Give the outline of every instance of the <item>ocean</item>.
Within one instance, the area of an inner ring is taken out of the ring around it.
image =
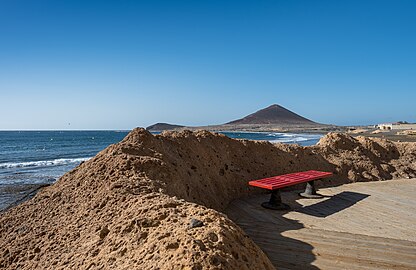
[[[128,133],[128,131],[0,131],[0,210],[20,202],[35,194],[36,190],[40,187],[53,183],[66,172],[74,168],[81,162],[89,159],[105,148],[109,145],[121,141]],[[267,132],[258,133],[250,132],[222,132],[227,136],[232,138],[256,140],[266,140],[271,142],[290,143],[297,143],[304,146],[316,144],[323,135],[315,134],[298,134]]]

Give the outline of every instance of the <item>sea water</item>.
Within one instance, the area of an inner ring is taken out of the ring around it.
[[[0,131],[0,210],[24,199],[35,191],[40,186],[53,183],[61,176],[82,162],[89,159],[108,146],[122,140],[128,133],[128,131]],[[266,140],[271,142],[290,143],[297,143],[301,145],[314,145],[323,135],[315,134],[297,134],[266,132],[221,132],[227,136],[233,138],[255,140]]]
[[[231,138],[240,139],[259,140],[263,140],[268,141],[274,143],[283,143],[298,144],[304,146],[308,146],[315,145],[323,135],[321,134],[299,134],[289,133],[267,132],[220,132]]]

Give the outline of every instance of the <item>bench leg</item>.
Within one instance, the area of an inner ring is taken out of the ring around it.
[[[270,200],[261,204],[264,208],[275,210],[286,210],[290,209],[289,205],[282,203],[280,192],[280,190],[278,189],[276,190],[272,190]]]
[[[305,191],[304,192],[299,194],[301,197],[308,198],[322,198],[323,196],[319,194],[317,194],[315,187],[314,181],[310,181],[308,182],[307,182]]]

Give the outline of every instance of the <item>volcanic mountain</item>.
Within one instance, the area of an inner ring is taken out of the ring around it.
[[[283,107],[276,104],[274,104],[266,108],[260,110],[243,118],[226,123],[226,125],[235,125],[258,124],[264,124],[287,125],[314,125],[319,123],[314,122],[295,113]]]
[[[185,126],[172,124],[164,123],[157,123],[147,127],[146,130],[151,131],[158,131],[171,130],[179,128],[183,128]]]
[[[237,129],[241,130],[249,128],[251,131],[253,126],[260,126],[263,130],[272,127],[297,128],[301,127],[305,128],[321,126],[322,127],[327,125],[317,123],[299,115],[277,104],[274,104],[266,108],[260,110],[254,113],[237,120],[232,121],[221,125],[204,126],[194,127],[177,125],[165,123],[158,123],[145,128],[149,131],[159,131],[181,129],[185,128],[188,129],[224,130]]]

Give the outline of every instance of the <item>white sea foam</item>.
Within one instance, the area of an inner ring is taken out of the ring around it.
[[[311,141],[318,140],[322,137],[322,135],[312,134],[292,134],[278,133],[274,133],[277,134],[273,136],[280,137],[280,138],[269,140],[269,142],[274,143],[294,143]],[[270,133],[269,136],[271,135]]]
[[[292,138],[293,137],[297,137],[301,135],[299,134],[293,134],[279,133],[279,136]]]
[[[14,168],[35,167],[40,167],[53,166],[71,164],[75,163],[79,163],[83,161],[89,160],[92,157],[87,157],[85,158],[78,158],[58,159],[51,160],[37,161],[24,162],[10,163],[1,163],[0,165],[0,169],[10,168]]]
[[[315,140],[313,139],[298,137],[296,138],[287,138],[283,139],[269,140],[269,142],[276,143],[292,143],[303,142]]]

